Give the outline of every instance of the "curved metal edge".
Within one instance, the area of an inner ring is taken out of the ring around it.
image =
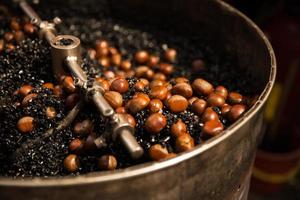
[[[219,135],[194,148],[193,150],[179,154],[177,157],[167,160],[159,162],[150,162],[123,169],[119,169],[111,172],[94,172],[87,174],[74,177],[32,178],[16,179],[14,180],[10,178],[0,178],[0,186],[10,187],[8,186],[21,187],[58,187],[85,184],[89,184],[103,182],[108,182],[117,180],[130,178],[143,175],[148,173],[152,173],[165,168],[171,167],[199,154],[203,153],[232,135],[237,130],[245,124],[247,120],[251,118],[262,108],[268,97],[273,87],[276,77],[276,60],[273,48],[261,29],[251,20],[245,15],[233,7],[221,0],[216,0],[221,6],[243,18],[248,25],[254,29],[261,38],[262,38],[270,53],[271,66],[269,80],[265,88],[259,97],[258,101],[245,113],[245,115],[229,127]]]

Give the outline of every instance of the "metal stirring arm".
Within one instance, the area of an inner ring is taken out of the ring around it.
[[[124,115],[115,113],[112,107],[108,103],[103,96],[104,90],[97,82],[94,82],[92,86],[88,86],[88,80],[87,76],[81,67],[82,63],[80,41],[77,37],[70,35],[56,35],[55,24],[46,21],[42,21],[35,11],[28,4],[25,0],[21,0],[19,4],[22,10],[29,16],[33,23],[40,28],[39,32],[41,37],[47,40],[51,47],[53,71],[56,79],[59,80],[70,72],[74,78],[76,86],[78,86],[85,92],[87,101],[92,101],[102,116],[110,118],[112,127],[111,128],[111,136],[114,141],[119,140],[121,141],[134,160],[142,156],[144,152],[142,147],[137,142],[134,136],[134,128],[129,124]]]
[[[25,0],[15,0],[16,3],[19,3],[20,8],[22,9],[25,14],[29,17],[32,23],[38,26],[40,25],[42,21],[40,17],[39,16]]]

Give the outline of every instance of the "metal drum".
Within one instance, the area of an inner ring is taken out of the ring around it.
[[[110,172],[97,172],[76,177],[64,177],[43,179],[39,178],[15,180],[0,177],[0,199],[35,199],[70,199],[74,200],[109,199],[115,200],[150,199],[170,200],[185,199],[247,199],[252,166],[256,151],[257,144],[260,140],[264,106],[274,83],[276,71],[276,63],[273,50],[265,35],[251,20],[235,9],[220,0],[154,0],[150,1],[132,0],[125,0],[121,1],[112,0],[107,1],[118,16],[126,15],[126,19],[134,21],[151,19],[149,23],[162,28],[187,36],[201,36],[215,48],[221,49],[236,58],[239,66],[251,73],[257,83],[257,89],[260,95],[255,105],[240,119],[219,135],[198,146],[191,151],[183,153],[172,159],[160,162],[152,162]],[[70,0],[59,3],[71,4],[67,6],[83,6],[87,4],[97,4],[98,1],[83,1]]]

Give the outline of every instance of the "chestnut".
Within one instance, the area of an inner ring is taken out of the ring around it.
[[[163,114],[159,113],[153,113],[155,114],[151,114],[147,119],[145,125],[146,130],[150,133],[159,133],[167,124],[167,120],[165,116]]]
[[[176,138],[183,134],[186,134],[187,132],[187,128],[185,123],[180,119],[176,122],[177,123],[172,124],[171,129],[171,133],[174,138]]]
[[[203,130],[204,134],[206,134],[210,136],[214,136],[218,134],[222,131],[223,131],[224,128],[222,123],[218,120],[209,120],[204,123]]]
[[[70,142],[69,146],[69,150],[74,153],[79,155],[80,154],[84,153],[83,152],[84,145],[84,141],[80,139],[74,139]]]
[[[148,62],[150,56],[148,52],[143,50],[142,51],[138,51],[135,55],[135,59],[137,63],[142,64],[144,64]]]
[[[213,92],[213,87],[210,83],[203,79],[199,78],[193,81],[192,86],[196,93],[201,94],[199,95],[204,95],[206,96]]]
[[[122,69],[124,71],[129,71],[131,69],[132,65],[130,61],[129,60],[125,60],[123,61],[122,61],[120,65],[120,69]]]
[[[139,93],[132,99],[128,101],[125,107],[128,112],[134,114],[135,114],[140,111],[147,107],[150,102],[150,97],[149,99],[148,95],[141,93]]]
[[[164,54],[165,58],[168,62],[175,62],[177,54],[176,50],[172,48],[170,48],[166,50]]]
[[[213,107],[210,107],[206,108],[202,116],[202,120],[205,124],[206,121],[214,120],[218,120],[219,119],[218,114],[211,108]]]
[[[151,146],[149,150],[149,155],[151,159],[156,161],[166,158],[168,155],[169,154],[167,149],[161,145],[160,144],[156,144],[152,146]]]
[[[183,134],[178,137],[177,138],[175,143],[177,151],[179,152],[183,152],[191,149],[195,146],[194,141],[194,139],[189,135],[191,134],[185,133],[187,134]]]
[[[164,100],[166,98],[168,90],[165,86],[156,86],[151,88],[149,96],[153,99],[157,99]]]
[[[71,154],[69,155],[65,158],[63,163],[66,170],[70,172],[74,172],[78,170],[80,166],[79,166],[80,164],[78,156],[74,154]]]
[[[56,112],[55,108],[50,106],[46,108],[46,115],[48,119],[54,119],[55,118],[57,113]]]
[[[206,101],[202,99],[198,99],[198,98],[194,100],[191,107],[192,111],[199,115],[201,115],[204,111],[207,105]]]
[[[18,120],[17,125],[18,130],[22,132],[23,133],[28,133],[32,131],[34,127],[34,118],[29,116],[25,116]]]
[[[232,122],[237,120],[238,119],[243,115],[246,110],[246,106],[242,104],[235,104],[237,105],[233,105],[228,113],[228,117],[231,122],[232,120]]]
[[[115,78],[117,79],[113,80],[110,86],[110,88],[113,92],[114,91],[121,93],[121,94],[127,92],[129,87],[128,81],[124,78]]]
[[[178,95],[174,95],[170,97],[167,101],[168,106],[171,111],[175,113],[182,112],[187,109],[188,105],[188,102],[186,98],[182,96]]]
[[[33,87],[29,85],[23,85],[19,90],[19,94],[22,94],[20,95],[25,96],[30,93],[33,89]]]
[[[63,80],[63,81],[62,85],[66,92],[70,93],[74,93],[76,90],[76,86],[75,86],[73,78],[70,76],[66,76]]]
[[[228,90],[223,86],[218,86],[216,87],[214,92],[216,93],[214,94],[217,94],[221,96],[226,100],[226,99],[228,95]]]
[[[177,83],[172,89],[172,94],[176,94],[186,97],[184,98],[189,98],[193,95],[193,91],[191,86],[187,83],[183,82],[179,83]]]
[[[118,92],[112,91],[108,91],[104,93],[104,97],[111,106],[115,109],[122,106],[123,102],[123,98],[121,94]]]
[[[242,102],[243,101],[243,97],[240,93],[236,92],[230,92],[228,96],[228,102],[231,104],[238,104]]]
[[[153,113],[160,112],[163,108],[163,104],[161,100],[157,99],[152,99],[149,104],[148,106],[151,113]]]
[[[38,94],[34,93],[32,93],[27,95],[23,98],[22,102],[22,106],[26,106],[36,98],[37,98]]]
[[[111,155],[105,155],[101,156],[98,162],[98,165],[101,170],[112,170],[116,169],[117,165],[117,158],[116,160],[115,156]]]
[[[210,106],[222,107],[220,106],[224,105],[225,101],[224,97],[220,95],[215,93],[211,93],[208,97],[207,102]]]
[[[74,133],[78,135],[85,135],[91,132],[91,131],[93,127],[92,121],[88,119],[85,119],[87,120],[83,120],[82,122],[77,122],[74,127]]]

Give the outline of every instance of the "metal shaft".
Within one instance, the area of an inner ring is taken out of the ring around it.
[[[42,21],[38,14],[34,11],[30,5],[24,0],[21,0],[19,4],[21,8],[24,12],[30,19],[32,23],[36,24],[38,26],[40,25]]]
[[[79,79],[80,83],[80,85],[84,85],[87,81],[87,77],[86,75],[79,64],[78,57],[76,56],[69,56],[66,58],[66,62],[69,66],[69,69],[72,75],[78,79]]]
[[[119,136],[120,139],[123,144],[126,148],[127,150],[130,154],[133,159],[135,159],[140,158],[143,154],[144,153],[143,149],[137,142],[135,138],[129,129],[123,129]]]
[[[49,44],[53,39],[54,37],[55,39],[55,33],[53,32],[56,32],[52,29],[41,29],[40,32],[41,37],[45,38],[48,42]]]
[[[115,140],[120,139],[123,144],[133,159],[135,159],[140,158],[143,154],[144,153],[143,148],[139,145],[134,136],[134,129],[128,122],[124,115],[115,113],[112,117],[112,139]]]
[[[97,108],[98,110],[101,114],[102,115],[106,117],[110,117],[114,114],[114,110],[113,109],[104,98],[102,94],[98,91],[96,91],[92,96],[92,100]]]

